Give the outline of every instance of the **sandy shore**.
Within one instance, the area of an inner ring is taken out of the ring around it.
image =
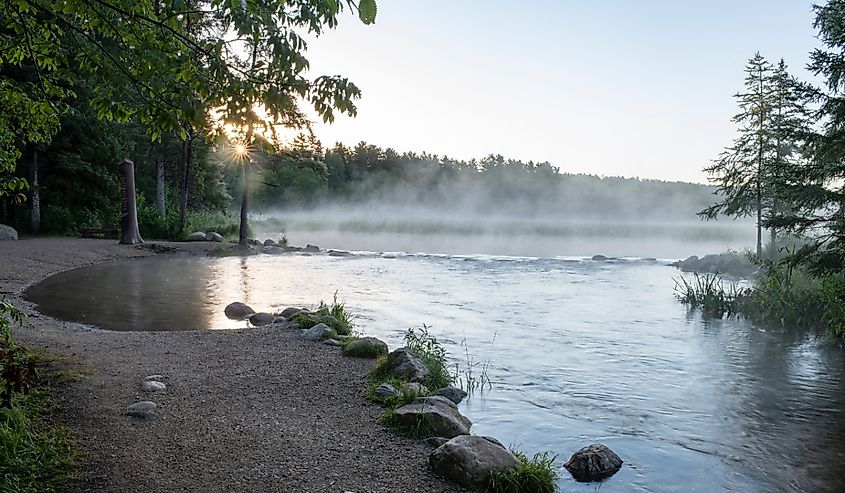
[[[78,478],[69,485],[68,491],[153,492],[239,492],[243,491],[306,492],[439,492],[462,491],[431,473],[427,465],[429,446],[392,434],[376,422],[381,408],[362,399],[369,361],[342,357],[337,348],[301,340],[295,330],[276,327],[240,331],[120,332],[102,331],[46,317],[20,298],[23,289],[56,272],[107,261],[157,255],[148,249],[117,245],[113,240],[87,240],[63,238],[42,238],[0,242],[0,291],[28,313],[34,329],[17,331],[19,338],[55,357],[57,365],[78,378],[53,390],[61,406],[58,419],[71,428],[83,455]],[[158,403],[161,420],[145,421],[124,415],[127,405],[146,398]],[[143,394],[139,383],[150,374],[163,374],[168,388],[165,393]],[[179,244],[182,254],[205,254],[209,243]]]

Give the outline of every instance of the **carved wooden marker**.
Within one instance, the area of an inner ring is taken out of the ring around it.
[[[134,162],[125,158],[119,165],[122,202],[121,201],[120,239],[119,244],[139,244],[144,242],[139,233],[137,217],[134,175]]]

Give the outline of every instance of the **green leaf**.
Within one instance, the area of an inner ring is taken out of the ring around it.
[[[377,13],[377,8],[375,0],[361,0],[359,3],[359,17],[364,24],[370,24],[374,23]]]

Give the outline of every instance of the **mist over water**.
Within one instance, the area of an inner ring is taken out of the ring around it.
[[[644,217],[640,220],[616,220],[598,215],[582,217],[540,211],[529,215],[494,211],[483,213],[472,210],[448,210],[430,206],[370,203],[366,204],[330,205],[307,209],[279,210],[254,214],[253,227],[256,237],[278,239],[283,233],[292,245],[316,244],[322,247],[349,250],[384,252],[419,252],[462,255],[473,254],[524,256],[550,258],[565,256],[590,256],[598,254],[609,256],[675,259],[720,252],[730,249],[741,251],[754,244],[754,226],[746,221],[701,222],[693,216],[687,220]]]

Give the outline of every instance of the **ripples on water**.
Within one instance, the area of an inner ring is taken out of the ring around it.
[[[28,293],[49,314],[120,330],[205,327],[230,328],[238,326],[221,315],[224,305],[239,299],[259,310],[278,310],[291,305],[312,305],[320,299],[329,300],[334,292],[357,314],[360,329],[398,347],[405,327],[428,323],[456,360],[465,365],[467,351],[474,362],[488,362],[494,390],[473,396],[460,407],[474,422],[473,433],[493,435],[528,452],[548,450],[560,455],[559,465],[577,448],[592,442],[606,443],[626,461],[622,471],[602,484],[577,484],[562,470],[560,485],[563,491],[840,491],[845,490],[845,430],[842,350],[825,347],[818,341],[779,330],[765,331],[738,320],[705,321],[685,310],[672,296],[674,270],[663,262],[632,259],[604,263],[574,258],[540,259],[520,257],[419,255],[395,254],[360,254],[354,257],[260,256],[245,258],[144,260],[86,268],[55,276]]]

